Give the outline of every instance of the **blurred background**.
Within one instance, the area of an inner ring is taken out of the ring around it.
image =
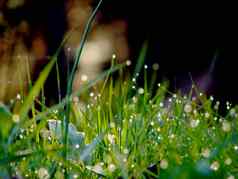
[[[119,63],[130,59],[132,63],[132,70],[137,62],[137,58],[143,44],[147,39],[149,46],[145,62],[150,73],[153,64],[159,64],[158,77],[158,82],[167,79],[170,83],[170,90],[174,91],[179,89],[185,92],[189,90],[193,79],[200,88],[222,102],[230,101],[234,103],[238,103],[238,88],[236,84],[237,68],[236,64],[237,58],[237,42],[235,38],[236,30],[235,26],[236,12],[225,4],[194,3],[170,2],[148,0],[135,2],[123,0],[117,1],[105,0],[97,16],[85,47],[74,84],[74,90],[78,89],[85,78],[93,79],[104,69],[111,60],[112,54],[116,54]],[[65,45],[59,59],[62,95],[64,95],[67,78],[65,74],[70,67],[74,59],[75,50],[79,44],[84,26],[97,1],[91,0],[53,0],[49,1],[29,0],[0,0],[0,101],[6,101],[17,95],[20,90],[27,92],[27,87],[31,80],[35,80],[42,69],[49,61],[49,57],[53,55],[65,35],[73,29],[72,35]],[[53,98],[57,97],[56,71],[53,69],[46,84],[46,95]]]

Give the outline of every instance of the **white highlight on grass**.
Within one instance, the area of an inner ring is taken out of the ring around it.
[[[218,161],[214,161],[210,166],[210,169],[216,171],[219,169],[220,165]]]
[[[102,174],[104,173],[102,166],[102,164],[100,163],[98,163],[93,166],[88,166],[87,164],[86,168],[95,172],[95,173]]]
[[[19,123],[20,121],[20,116],[17,114],[13,114],[12,119],[14,123]]]
[[[137,103],[138,100],[136,96],[135,95],[132,99],[134,103]]]
[[[201,121],[197,120],[192,119],[190,122],[190,126],[193,128],[196,128],[199,124],[199,122]]]
[[[17,100],[21,100],[21,95],[19,94],[17,94],[16,98]]]
[[[164,103],[162,102],[161,101],[159,105],[161,108],[164,107]]]
[[[117,167],[113,164],[109,164],[108,169],[110,172],[114,172],[116,168]]]
[[[47,169],[43,168],[40,168],[38,171],[38,175],[39,179],[46,179],[50,178],[50,176]]]
[[[209,118],[210,116],[210,115],[207,111],[205,114],[205,118]]]
[[[139,94],[144,94],[144,89],[143,88],[139,88],[138,91]]]
[[[111,122],[110,125],[111,128],[115,128],[116,126],[114,122]]]
[[[167,169],[168,167],[168,161],[166,159],[162,159],[160,162],[160,168],[163,169]]]
[[[75,173],[73,176],[74,179],[77,179],[78,177],[77,173],[76,175]]]
[[[116,54],[113,54],[112,57],[113,60],[116,59],[117,55],[116,57]]]
[[[223,121],[222,124],[222,130],[225,132],[230,132],[231,130],[231,126],[230,122],[226,121]]]
[[[204,150],[203,148],[201,155],[205,158],[209,158],[211,151],[210,153],[210,149],[206,148]]]
[[[89,95],[91,96],[89,97],[93,97],[94,95],[94,93],[92,91]]]
[[[187,113],[191,113],[192,111],[192,106],[189,102],[188,104],[185,104],[184,109],[185,112]]]
[[[130,60],[127,60],[126,63],[127,66],[130,66],[132,64]]]
[[[127,155],[128,153],[129,155],[129,151],[126,147],[123,151],[123,153]]]
[[[75,147],[77,149],[79,149],[80,145],[78,144],[76,144]]]
[[[223,119],[221,118],[219,118],[219,122],[222,123],[223,121]]]
[[[238,146],[236,144],[234,147],[234,150],[238,151],[236,150],[238,150]]]
[[[236,178],[232,175],[231,175],[226,178],[228,179],[234,179]]]
[[[174,133],[173,135],[172,133],[169,137],[170,139],[174,139],[175,137]]]
[[[88,80],[88,76],[84,74],[81,76],[81,81],[86,82]]]
[[[231,165],[232,161],[232,159],[230,158],[228,158],[223,162],[227,165]]]
[[[235,109],[233,109],[235,108],[231,109],[229,113],[231,117],[237,117],[237,114]]]
[[[214,99],[214,97],[212,96],[210,96],[210,100],[213,101]]]
[[[194,109],[193,112],[193,113],[196,117],[198,113],[196,109]]]
[[[109,134],[108,133],[107,138],[110,143],[111,144],[115,144],[115,136],[113,134]]]

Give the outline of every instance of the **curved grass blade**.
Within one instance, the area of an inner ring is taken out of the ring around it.
[[[101,5],[103,0],[100,0],[96,7],[89,18],[83,32],[82,36],[82,40],[80,41],[80,45],[76,53],[76,60],[73,66],[72,70],[70,74],[69,81],[67,85],[67,93],[66,100],[67,98],[66,105],[66,113],[64,121],[64,148],[65,146],[64,155],[65,159],[67,159],[67,146],[68,134],[68,130],[70,111],[70,96],[72,92],[72,87],[76,71],[79,63],[83,48],[90,30],[94,19]],[[67,176],[67,173],[66,174]]]
[[[143,66],[145,59],[148,49],[148,43],[147,41],[145,42],[144,43],[140,52],[137,62],[133,75],[133,77],[136,77],[136,74],[140,72]]]

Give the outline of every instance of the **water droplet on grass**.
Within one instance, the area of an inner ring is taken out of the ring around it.
[[[88,80],[88,76],[83,74],[81,77],[81,81],[83,82],[86,82]]]
[[[166,159],[162,159],[160,162],[160,168],[163,169],[167,169],[168,167],[168,161]]]
[[[143,88],[139,88],[138,91],[139,94],[144,94],[144,89]]]
[[[220,165],[218,161],[214,161],[210,166],[210,169],[216,171],[219,169]]]
[[[231,158],[227,158],[224,162],[226,165],[230,165],[232,163],[232,159]]]
[[[127,60],[126,63],[127,66],[130,66],[131,65],[131,61],[129,60]]]

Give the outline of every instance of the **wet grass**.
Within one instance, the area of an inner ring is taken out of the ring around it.
[[[237,157],[238,149],[238,135],[237,127],[238,109],[227,102],[227,115],[219,116],[219,102],[212,97],[208,97],[193,86],[190,94],[184,95],[170,93],[167,89],[167,84],[156,84],[156,92],[153,96],[150,85],[154,83],[149,80],[142,86],[138,86],[137,81],[140,73],[135,73],[134,77],[129,77],[125,64],[118,65],[113,64],[109,70],[103,73],[93,81],[86,82],[80,90],[70,96],[70,108],[67,139],[67,158],[65,158],[65,128],[64,122],[66,114],[65,108],[68,98],[62,99],[60,103],[50,107],[45,106],[36,96],[41,93],[43,83],[53,62],[51,62],[43,71],[39,79],[32,88],[29,96],[17,98],[6,105],[1,104],[0,109],[0,146],[0,173],[2,178],[8,178],[15,176],[26,178],[49,178],[64,178],[66,172],[68,178],[98,178],[103,177],[112,178],[228,178],[237,177],[238,169]],[[37,103],[43,106],[39,109],[33,108]],[[147,66],[145,66],[143,73],[146,77]],[[17,113],[14,107],[21,106]],[[116,70],[118,75],[111,76]]]
[[[204,94],[196,88],[196,84],[192,85],[190,94],[171,93],[167,89],[168,83],[156,84],[156,69],[151,79],[147,79],[147,68],[152,68],[144,65],[147,43],[143,46],[133,75],[129,74],[127,69],[128,61],[124,64],[115,64],[115,56],[113,55],[113,61],[111,67],[92,81],[85,81],[83,86],[77,91],[72,94],[72,85],[75,71],[79,61],[84,42],[83,41],[78,51],[74,69],[71,74],[68,86],[67,96],[63,99],[59,94],[59,103],[49,107],[45,105],[44,92],[47,88],[43,86],[53,67],[59,68],[57,63],[57,57],[64,41],[55,55],[41,73],[38,79],[31,87],[27,96],[18,95],[7,104],[0,104],[0,178],[111,178],[227,178],[232,179],[238,177],[238,130],[237,126],[238,112],[238,107],[227,103],[226,116],[219,116],[219,101]],[[144,85],[140,86],[137,82],[143,74]],[[87,37],[88,29],[84,32]],[[58,75],[58,85],[60,80]]]

